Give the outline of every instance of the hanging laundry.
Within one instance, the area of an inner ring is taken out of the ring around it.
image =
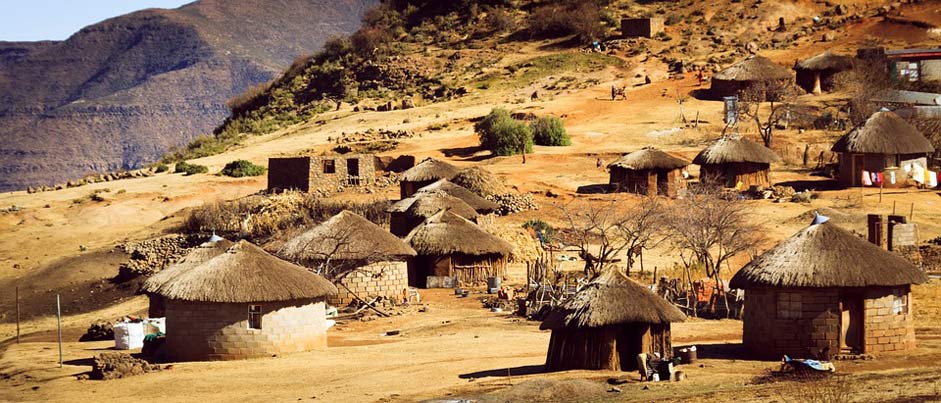
[[[925,168],[918,164],[913,164],[912,167],[911,176],[914,181],[920,184],[925,184]]]
[[[870,174],[872,183],[875,185],[876,184],[878,184],[878,176],[876,172],[871,172]]]
[[[871,177],[869,172],[864,170],[863,172],[862,170],[862,184],[865,186],[872,186],[872,182]]]
[[[889,181],[892,185],[896,184],[896,172],[894,171],[890,171],[889,174]]]
[[[929,176],[928,185],[930,188],[934,188],[938,186],[938,173],[934,171],[928,171]]]
[[[877,184],[882,184],[884,180],[884,176],[882,172],[879,172],[877,175]]]

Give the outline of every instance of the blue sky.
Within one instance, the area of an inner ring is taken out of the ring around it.
[[[83,27],[106,19],[141,9],[156,7],[161,8],[175,8],[195,0],[3,0],[3,11],[0,15],[0,41],[64,40]]]

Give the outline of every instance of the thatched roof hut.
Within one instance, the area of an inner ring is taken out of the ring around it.
[[[672,356],[672,346],[670,342],[670,323],[684,321],[686,316],[671,304],[645,287],[631,280],[616,270],[609,270],[582,288],[571,298],[549,312],[539,329],[552,329],[546,364],[549,370],[587,369],[628,370],[636,369],[636,356],[640,353],[659,353],[664,357]]]
[[[754,259],[733,276],[729,287],[746,289],[743,343],[758,356],[779,357],[783,354],[811,357],[824,351],[866,353],[909,349],[915,347],[913,320],[910,308],[910,285],[926,282],[926,276],[908,261],[873,244],[828,221],[827,217],[817,216],[811,225]]]
[[[497,210],[499,206],[495,203],[462,186],[456,184],[446,179],[442,179],[420,189],[417,193],[423,193],[442,192],[459,199],[471,207],[480,214],[489,214]]]
[[[418,253],[418,257],[410,262],[409,275],[409,285],[425,287],[428,276],[456,278],[460,282],[471,284],[483,282],[488,277],[505,276],[506,260],[514,248],[509,243],[485,231],[472,222],[450,211],[443,210],[428,218],[421,224],[412,230],[405,239]]]
[[[293,261],[310,263],[325,260],[362,262],[363,264],[380,261],[403,261],[416,255],[415,251],[400,239],[374,223],[355,213],[344,210],[326,221],[290,240],[283,245],[278,254]]]
[[[475,166],[460,170],[450,181],[471,191],[483,197],[510,193],[510,189],[500,177],[480,167]]]
[[[893,112],[884,110],[876,112],[862,124],[852,129],[835,143],[831,150],[840,154],[840,182],[845,186],[861,186],[862,171],[871,173],[876,172],[880,173],[891,168],[899,168],[916,160],[923,168],[927,168],[927,155],[935,151],[933,145],[920,131]],[[889,187],[905,185],[902,177],[897,183],[885,185]],[[903,171],[896,174],[902,175]]]
[[[655,195],[660,194],[672,197],[676,196],[679,190],[686,188],[686,181],[681,171],[689,165],[689,161],[674,156],[652,147],[647,147],[628,154],[608,165],[610,177],[608,186],[617,191],[624,191],[649,195]]]
[[[740,136],[724,136],[703,150],[694,158],[693,163],[701,166],[701,178],[708,178],[713,177],[728,187],[749,186],[753,185],[764,186],[771,186],[769,175],[770,164],[781,159],[773,151],[758,143]]]
[[[479,214],[473,208],[462,200],[440,191],[432,191],[424,194],[416,199],[405,212],[406,219],[415,220],[419,223],[441,211],[449,211],[468,220],[474,221]]]
[[[427,158],[420,163],[402,173],[400,177],[400,198],[403,199],[408,197],[415,193],[419,189],[435,182],[441,179],[450,179],[458,173],[459,169],[451,164],[432,158]]]
[[[490,214],[497,208],[495,204],[461,187],[442,179],[421,189],[411,196],[395,203],[386,210],[390,215],[390,231],[397,236],[404,237],[414,228],[427,218],[442,210],[449,210],[469,220],[476,221],[478,214]]]
[[[710,91],[714,97],[720,98],[726,96],[733,96],[759,85],[778,82],[784,84],[793,80],[790,70],[776,63],[765,57],[757,55],[754,55],[721,71],[713,76]]]
[[[797,84],[808,92],[818,94],[824,91],[829,91],[833,89],[834,84],[833,79],[836,74],[853,69],[854,58],[849,56],[834,54],[828,51],[822,53],[798,63],[795,66]]]

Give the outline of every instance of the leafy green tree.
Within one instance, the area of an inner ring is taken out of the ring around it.
[[[535,144],[545,146],[571,146],[571,140],[565,129],[561,119],[554,116],[543,116],[531,122],[531,129],[533,133]]]
[[[500,108],[495,108],[483,119],[475,125],[475,130],[480,138],[481,146],[491,151],[496,155],[505,156],[532,152],[533,140],[532,132],[529,126],[512,118],[507,110]]]

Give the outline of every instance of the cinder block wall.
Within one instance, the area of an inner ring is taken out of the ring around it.
[[[831,352],[836,353],[840,348],[840,315],[839,294],[837,289],[781,290],[763,288],[746,290],[743,324],[743,343],[754,355],[765,358],[780,358],[785,354],[797,357],[812,357],[825,347],[830,347]],[[777,309],[777,291],[794,292],[800,293],[801,303],[801,319],[779,319]]]
[[[883,352],[910,350],[916,348],[911,296],[909,285],[898,288],[885,288],[868,290],[864,304],[865,314],[864,327],[866,352],[875,354]],[[900,314],[893,313],[894,291],[907,296],[908,302],[908,310]]]
[[[339,291],[336,297],[332,297],[327,301],[333,306],[345,306],[356,300],[350,292],[351,291],[363,299],[371,300],[377,297],[387,297],[395,299],[401,298],[403,291],[408,288],[407,262],[380,262],[359,269],[342,278],[337,287]]]
[[[276,354],[306,351],[326,346],[325,303],[321,300],[305,300],[256,303],[252,305],[261,305],[263,314],[261,329],[248,329],[248,314],[249,304],[214,303],[168,300],[166,306],[166,350],[170,359],[177,361],[206,360],[230,360],[269,356]]]

